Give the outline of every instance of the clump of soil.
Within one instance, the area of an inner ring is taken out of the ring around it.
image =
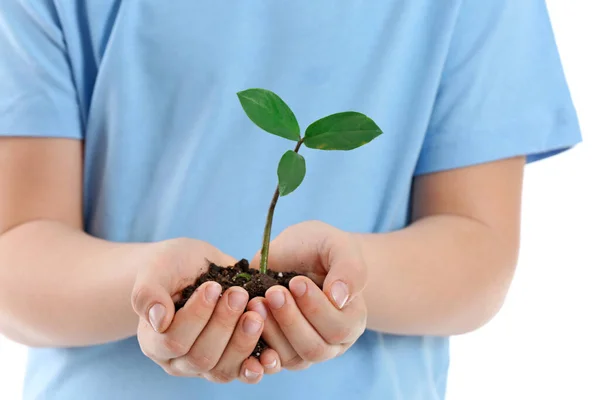
[[[267,274],[261,274],[258,270],[250,268],[248,260],[242,259],[233,266],[227,267],[219,266],[211,262],[208,271],[199,276],[195,282],[182,290],[180,299],[176,301],[175,306],[176,311],[182,308],[197,288],[207,281],[214,281],[220,284],[223,292],[233,286],[243,287],[249,294],[249,300],[255,297],[264,297],[267,290],[271,287],[276,285],[280,285],[289,289],[289,283],[291,279],[302,274],[294,272],[278,272],[267,269]],[[268,348],[268,344],[261,337],[251,355],[257,358]]]

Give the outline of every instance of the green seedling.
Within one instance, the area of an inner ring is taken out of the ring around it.
[[[237,280],[238,278],[242,278],[246,280],[246,281],[250,281],[252,278],[250,274],[246,273],[238,273],[234,278],[234,280]]]
[[[264,230],[260,263],[260,273],[266,274],[272,223],[276,205],[279,198],[288,195],[297,189],[303,181],[306,173],[306,163],[304,157],[298,153],[303,143],[307,148],[330,151],[335,150],[348,151],[363,146],[382,134],[382,130],[367,116],[358,112],[350,111],[333,114],[318,120],[309,125],[302,136],[300,127],[295,115],[290,108],[279,96],[272,92],[264,89],[249,89],[237,93],[238,97],[243,109],[250,120],[260,128],[269,133],[296,142],[295,148],[284,153],[279,162],[277,170],[278,184],[269,207]]]

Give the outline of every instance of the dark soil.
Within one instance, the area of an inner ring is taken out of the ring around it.
[[[249,294],[249,299],[256,297],[264,297],[267,290],[272,286],[279,285],[289,288],[289,281],[296,276],[303,275],[295,272],[279,272],[268,270],[266,274],[260,274],[258,270],[249,268],[249,264],[246,259],[242,259],[233,266],[227,267],[221,267],[211,262],[208,271],[199,276],[195,283],[183,289],[181,293],[181,297],[175,304],[176,311],[182,308],[197,288],[207,281],[214,281],[220,284],[223,292],[233,286],[243,287]],[[257,359],[263,351],[269,347],[267,343],[261,338],[258,342],[252,354]],[[247,274],[247,276],[238,276],[238,274]]]

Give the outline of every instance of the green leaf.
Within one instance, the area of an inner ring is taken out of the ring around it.
[[[299,187],[305,177],[306,171],[305,159],[297,153],[289,149],[282,157],[279,163],[277,172],[279,181],[279,191],[281,196],[285,196],[291,193]]]
[[[300,140],[300,128],[297,120],[294,114],[287,104],[277,95],[270,91],[263,89],[250,89],[236,93],[245,112],[252,122],[262,129],[272,134],[291,140],[296,141]]]
[[[252,278],[250,274],[246,273],[239,273],[234,277],[234,281],[238,279],[238,278],[242,278],[246,280],[246,281],[250,281]]]
[[[315,149],[328,150],[352,150],[368,143],[383,133],[373,120],[363,114],[355,112],[343,112],[328,116],[313,123],[307,128],[304,142],[307,147]]]

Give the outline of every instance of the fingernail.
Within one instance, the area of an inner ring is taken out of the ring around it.
[[[267,294],[267,301],[269,302],[269,306],[274,309],[279,309],[284,305],[285,301],[285,297],[284,293],[280,290],[275,290]]]
[[[253,335],[257,333],[263,324],[259,321],[255,320],[251,318],[246,318],[243,323],[243,329],[245,333],[249,335]]]
[[[263,302],[262,301],[258,301],[252,306],[253,311],[257,312],[262,318],[264,320],[268,319],[267,318],[267,310]]]
[[[244,375],[247,379],[252,380],[257,379],[260,375],[260,374],[245,368]]]
[[[307,289],[307,285],[305,281],[301,279],[294,279],[289,283],[290,290],[295,297],[300,297],[304,295],[306,293]]]
[[[161,304],[157,303],[150,308],[149,313],[149,317],[150,323],[155,331],[159,332],[160,327],[163,320],[166,314],[166,308]]]
[[[205,291],[205,298],[208,303],[216,303],[221,293],[221,286],[217,283],[209,283],[206,288]]]
[[[265,365],[267,368],[272,369],[276,367],[277,365],[277,359],[275,359],[270,363]]]
[[[339,309],[342,309],[348,300],[349,296],[348,286],[342,281],[337,281],[332,284],[331,290],[331,294],[335,303]]]
[[[247,297],[246,293],[243,291],[238,290],[234,290],[229,293],[228,298],[229,305],[232,309],[236,311],[240,311],[244,309],[245,305],[246,305]]]

